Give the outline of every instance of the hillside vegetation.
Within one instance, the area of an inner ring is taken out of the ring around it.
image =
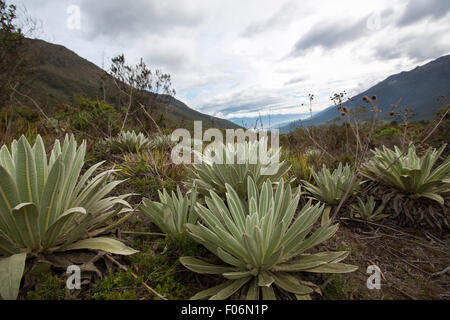
[[[46,110],[51,110],[59,105],[76,103],[77,96],[81,96],[95,100],[99,99],[115,105],[121,104],[117,93],[117,89],[111,76],[106,72],[92,63],[80,57],[73,52],[62,46],[49,43],[42,40],[25,38],[21,47],[23,56],[29,66],[29,74],[22,88],[23,92],[31,97]],[[167,123],[175,127],[185,122],[191,122],[195,120],[202,121],[207,126],[215,126],[223,128],[239,128],[234,123],[197,112],[172,96],[161,92],[148,91],[143,93],[145,102],[152,101],[145,106],[156,114],[155,119],[162,113],[167,119]],[[22,103],[33,105],[26,98]]]

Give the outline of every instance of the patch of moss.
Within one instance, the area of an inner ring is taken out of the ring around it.
[[[175,181],[169,179],[163,180],[149,174],[141,177],[136,177],[129,180],[129,185],[133,187],[134,192],[143,195],[151,199],[157,199],[157,190],[161,190],[165,188],[169,193],[176,190],[177,185]]]
[[[35,290],[29,290],[27,293],[27,300],[63,300],[66,295],[66,282],[58,276],[49,273],[43,274],[37,278],[37,282],[35,286]]]
[[[197,256],[206,254],[206,250],[185,234],[169,237],[150,242],[146,241],[145,237],[139,238],[134,240],[135,248],[141,248],[140,252],[129,257],[127,265],[131,267],[127,272],[123,271],[115,272],[110,271],[109,275],[98,283],[93,298],[100,300],[136,300],[142,298],[149,299],[156,298],[154,294],[150,293],[142,284],[144,282],[169,300],[189,299],[198,288],[195,274],[185,269],[178,261],[179,257],[188,255]],[[132,276],[131,272],[137,275],[137,279]]]
[[[324,291],[323,290],[323,295],[326,300],[341,300],[346,299],[348,290],[348,287],[345,280],[341,275],[337,274],[335,274],[328,276],[331,281],[326,287]]]
[[[337,248],[336,251],[345,251],[349,250],[349,246],[345,244],[343,244]]]
[[[169,253],[175,256],[199,256],[207,254],[208,251],[194,240],[187,234],[183,233],[184,234],[171,235],[166,238],[163,243],[167,249]]]
[[[130,270],[126,271],[113,272],[111,269],[108,276],[98,282],[93,298],[99,300],[137,300],[137,292],[136,290],[142,281],[142,278],[138,277],[138,279],[133,277]]]
[[[150,285],[159,293],[171,300],[176,299],[188,299],[192,294],[194,287],[198,286],[195,282],[195,275],[183,267],[178,261],[179,257],[188,255],[197,256],[205,253],[205,249],[192,240],[189,236],[183,234],[176,236],[168,237],[157,241],[152,249],[148,249],[130,257],[130,263],[143,277],[146,282]]]

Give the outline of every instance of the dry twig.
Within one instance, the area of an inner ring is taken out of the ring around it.
[[[159,298],[162,300],[168,300],[168,299],[160,294],[155,290],[149,286],[144,282],[142,282],[142,285],[148,290],[154,294]],[[113,258],[109,255],[106,255],[106,256],[109,260],[115,264],[121,269],[126,272],[128,272],[128,268],[119,263],[118,261]],[[132,276],[136,279],[138,279],[137,275],[132,272],[130,272]]]

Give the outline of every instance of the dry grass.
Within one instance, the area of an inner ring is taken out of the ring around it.
[[[434,235],[425,230],[400,229],[378,223],[374,224],[362,223],[341,218],[341,227],[337,234],[327,245],[331,251],[345,246],[352,252],[345,262],[360,266],[356,272],[345,275],[340,297],[346,299],[400,299],[415,300],[450,299],[450,276],[448,268],[450,264],[450,235]],[[370,274],[365,273],[369,265],[377,265],[382,271],[381,290],[369,290],[365,284]]]

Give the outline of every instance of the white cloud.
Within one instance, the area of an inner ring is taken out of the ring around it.
[[[109,58],[121,53],[136,61],[142,56],[152,66],[171,73],[177,96],[191,107],[209,114],[228,118],[250,116],[260,113],[296,114],[301,103],[307,102],[307,93],[315,93],[314,110],[320,110],[330,105],[329,95],[345,90],[355,94],[394,73],[409,69],[450,52],[450,18],[448,0],[403,0],[395,2],[384,0],[370,2],[353,0],[293,1],[264,1],[260,0],[238,1],[203,1],[199,0],[179,1],[134,1],[126,2],[115,0],[98,2],[83,0],[44,0],[40,1],[24,1],[30,13],[43,21],[47,40],[64,45],[101,67],[103,53]],[[67,7],[73,4],[81,6],[82,24],[80,31],[69,30],[66,26]]]

